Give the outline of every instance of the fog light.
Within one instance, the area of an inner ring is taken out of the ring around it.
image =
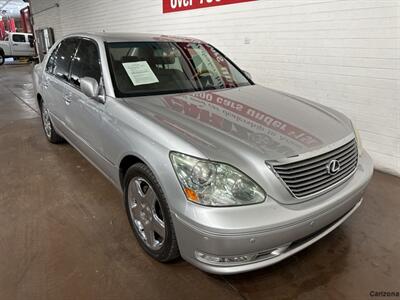
[[[207,254],[199,251],[195,251],[195,256],[198,260],[208,264],[219,265],[232,265],[245,263],[250,261],[253,259],[253,255],[249,255],[229,256],[219,256]]]
[[[278,256],[285,252],[289,247],[291,243],[287,243],[279,247],[254,253],[247,254],[234,256],[219,256],[205,253],[196,250],[194,253],[196,259],[200,261],[211,265],[226,266],[231,266],[244,264],[252,262],[256,262],[273,258]]]

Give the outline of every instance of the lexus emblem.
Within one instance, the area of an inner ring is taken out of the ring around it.
[[[327,165],[327,170],[330,175],[334,175],[335,174],[339,171],[341,167],[339,161],[337,160],[331,160]]]

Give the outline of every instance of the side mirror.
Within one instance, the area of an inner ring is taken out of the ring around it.
[[[105,101],[104,95],[101,90],[101,87],[95,79],[90,77],[84,77],[80,79],[80,87],[82,92],[87,96],[101,103],[104,103]]]
[[[246,77],[248,77],[251,81],[252,79],[252,77],[250,73],[246,71],[242,70]]]

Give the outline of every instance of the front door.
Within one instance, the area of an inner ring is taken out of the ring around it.
[[[97,45],[94,41],[87,39],[81,39],[78,49],[75,56],[72,61],[69,84],[65,91],[65,97],[71,98],[71,104],[67,107],[66,118],[67,127],[70,128],[74,135],[74,139],[73,143],[93,162],[105,172],[109,169],[108,162],[103,155],[103,124],[102,117],[104,108],[104,104],[88,97],[80,90],[80,79],[84,77],[89,77],[94,79],[100,84],[102,76],[99,54]]]

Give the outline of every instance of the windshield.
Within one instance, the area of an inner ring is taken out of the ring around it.
[[[174,93],[222,89],[250,85],[251,83],[242,72],[213,47],[207,44],[183,42],[130,42],[128,43],[110,43],[106,44],[115,90],[118,97]]]

